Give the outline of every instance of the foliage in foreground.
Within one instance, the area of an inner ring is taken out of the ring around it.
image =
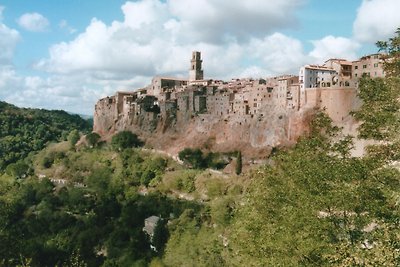
[[[400,175],[398,170],[392,167],[384,167],[381,162],[372,157],[358,158],[342,157],[337,145],[329,141],[325,135],[318,134],[299,142],[293,150],[282,152],[273,158],[274,164],[252,173],[253,183],[247,193],[243,207],[235,215],[235,220],[230,231],[232,240],[229,249],[228,265],[239,266],[245,264],[249,266],[396,266],[400,263],[399,243],[397,241],[400,231],[396,230],[397,220],[400,216],[398,204],[395,204],[400,192]]]
[[[104,149],[89,149],[82,151],[70,151],[67,144],[60,144],[40,153],[34,163],[35,171],[42,176],[46,175],[52,179],[32,177],[22,179],[5,175],[0,176],[0,225],[1,233],[0,256],[5,266],[15,266],[21,263],[21,259],[30,259],[30,266],[71,266],[72,262],[79,262],[88,266],[145,266],[162,251],[166,241],[165,225],[157,228],[154,243],[159,252],[151,251],[149,238],[143,231],[144,219],[154,214],[163,218],[178,217],[184,210],[191,209],[197,213],[202,206],[193,202],[171,199],[157,192],[152,192],[146,195],[138,194],[138,188],[126,176],[124,164],[136,161],[132,158],[143,158],[136,163],[136,169],[155,170],[161,160],[153,161],[154,157],[141,155],[132,150],[122,152],[112,161],[108,160],[117,153]],[[55,160],[49,168],[42,167],[40,158],[51,153],[64,153],[62,157]]]

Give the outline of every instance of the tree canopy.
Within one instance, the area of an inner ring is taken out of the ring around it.
[[[142,141],[138,138],[138,136],[130,131],[122,131],[115,134],[112,138],[112,139],[111,143],[114,148],[118,150],[122,150],[128,148],[137,147],[142,145]]]
[[[71,115],[64,111],[55,110],[53,111],[39,109],[19,108],[5,102],[0,102],[0,171],[5,169],[8,164],[14,163],[27,157],[29,153],[43,149],[48,142],[55,141],[59,141],[66,136],[73,130],[81,131],[85,132],[90,130],[92,126],[88,122],[77,115]]]

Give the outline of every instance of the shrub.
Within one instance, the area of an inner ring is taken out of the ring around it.
[[[92,147],[96,146],[96,145],[100,139],[100,135],[94,132],[87,134],[86,137],[85,136],[87,142],[90,147]]]
[[[16,178],[22,178],[28,173],[29,167],[27,164],[21,161],[18,161],[18,162],[10,164],[7,166],[6,171],[7,174]]]
[[[205,159],[204,159],[202,151],[200,149],[196,149],[186,148],[184,150],[180,151],[178,155],[181,160],[193,168],[198,169],[205,168],[207,164],[206,163]]]
[[[142,143],[136,134],[133,133],[129,131],[121,131],[113,136],[112,139],[111,144],[114,148],[118,150],[122,150],[128,148],[137,147],[142,145]]]
[[[227,158],[226,154],[216,153],[209,152],[205,157],[204,160],[207,167],[215,169],[223,169],[229,162],[227,159]]]
[[[71,131],[68,136],[68,140],[70,143],[71,147],[74,147],[77,142],[79,141],[80,137],[79,131],[75,129]]]

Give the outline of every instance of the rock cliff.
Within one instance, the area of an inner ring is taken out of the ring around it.
[[[290,110],[278,106],[274,104],[265,105],[260,108],[257,114],[236,114],[232,113],[220,115],[214,114],[198,114],[191,112],[181,112],[175,109],[169,112],[161,113],[156,109],[147,111],[135,104],[128,104],[126,96],[122,98],[118,93],[114,96],[102,99],[96,104],[94,118],[94,131],[100,134],[105,139],[110,138],[114,133],[124,130],[129,130],[134,132],[150,146],[156,149],[165,151],[174,155],[186,147],[198,147],[209,150],[218,151],[227,151],[240,150],[249,158],[259,158],[268,155],[273,147],[293,144],[300,135],[307,131],[309,118],[313,111],[309,109],[304,111]]]

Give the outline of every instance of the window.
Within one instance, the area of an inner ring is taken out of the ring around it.
[[[378,67],[378,63],[375,63],[374,66],[375,68]]]
[[[358,66],[353,67],[356,69],[358,69]]]
[[[367,65],[363,65],[363,69],[366,69],[367,67]]]

